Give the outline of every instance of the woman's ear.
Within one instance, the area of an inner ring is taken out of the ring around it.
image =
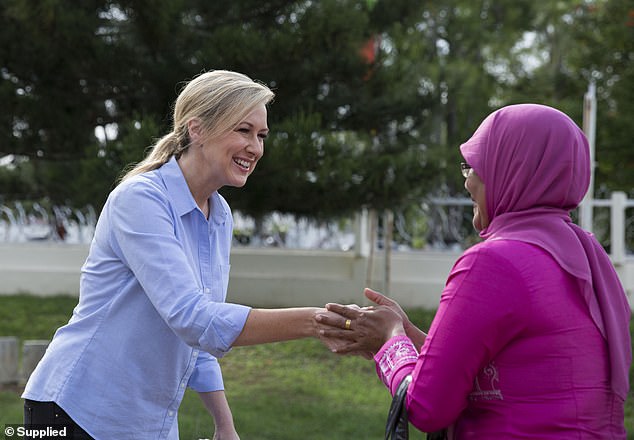
[[[191,118],[187,123],[187,128],[190,141],[193,144],[200,144],[203,134],[203,128],[201,122],[199,118]]]

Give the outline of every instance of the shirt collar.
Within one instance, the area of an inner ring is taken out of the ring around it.
[[[158,170],[165,184],[170,197],[173,201],[177,214],[181,216],[197,209],[197,205],[188,186],[181,169],[177,162],[174,156]],[[219,225],[225,221],[228,214],[228,210],[217,191],[216,191],[209,197],[210,215],[210,219]]]

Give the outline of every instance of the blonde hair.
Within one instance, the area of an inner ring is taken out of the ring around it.
[[[258,106],[262,104],[267,105],[274,99],[274,93],[266,86],[251,79],[247,76],[236,72],[224,70],[214,70],[200,75],[191,80],[181,91],[175,102],[173,116],[173,128],[171,132],[161,138],[154,144],[146,157],[124,174],[120,181],[124,180],[136,175],[159,168],[174,156],[178,158],[191,144],[188,133],[188,122],[196,118],[200,119],[206,138],[212,139],[223,135],[230,131]]]

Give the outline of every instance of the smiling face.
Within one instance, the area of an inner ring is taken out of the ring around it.
[[[468,176],[465,181],[465,189],[469,192],[474,203],[473,212],[474,210],[473,225],[477,231],[481,231],[489,225],[489,220],[486,205],[485,185],[478,175],[474,171],[473,169],[470,169]]]
[[[203,141],[200,148],[199,167],[205,175],[212,189],[216,190],[224,186],[243,187],[246,183],[247,179],[255,168],[257,163],[264,153],[264,140],[268,134],[269,130],[267,123],[267,108],[263,104],[258,106],[241,121],[229,132],[217,138]]]

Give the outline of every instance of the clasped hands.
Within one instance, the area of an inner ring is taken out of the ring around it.
[[[326,311],[316,314],[315,319],[317,321],[320,340],[334,353],[358,355],[370,360],[378,352],[385,342],[394,336],[406,334],[405,328],[409,323],[409,319],[398,303],[371,289],[366,288],[364,292],[365,296],[376,305],[361,307],[357,305],[344,305],[332,303],[326,305]]]

